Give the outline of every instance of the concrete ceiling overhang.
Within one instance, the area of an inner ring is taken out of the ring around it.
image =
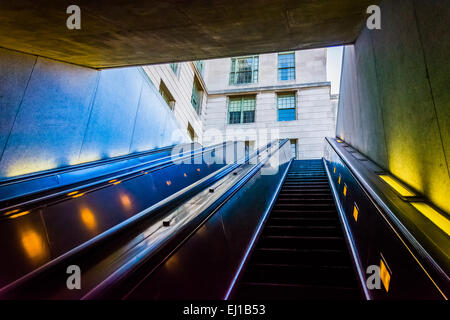
[[[146,1],[142,0],[77,0],[73,1],[49,0],[13,0],[0,3],[0,46],[6,48],[93,68],[105,68],[193,60],[322,47],[354,42],[365,22],[367,6],[379,2],[372,0],[193,0]],[[66,26],[66,21],[69,16],[66,12],[67,6],[77,4],[81,10],[81,30],[69,30]]]

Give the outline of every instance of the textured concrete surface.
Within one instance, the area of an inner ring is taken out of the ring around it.
[[[448,21],[450,21],[450,1],[406,0],[404,1],[385,1],[381,2],[382,18],[382,29],[373,31],[365,29],[359,37],[354,46],[347,46],[345,50],[337,128],[336,134],[386,169],[424,195],[432,202],[445,211],[450,212],[450,203],[447,198],[450,193],[449,154],[449,138],[450,99],[448,87],[450,71],[450,64],[448,59],[449,45],[449,37],[435,35],[448,33]]]
[[[354,42],[363,25],[367,7],[379,0],[249,0],[245,1],[233,0],[171,0],[167,1],[121,0],[97,1],[80,0],[75,2],[51,0],[45,1],[17,0],[0,2],[0,43],[2,47],[89,67],[100,68],[180,61],[185,61],[258,53],[277,52],[295,49],[314,48]],[[66,26],[66,7],[76,3],[81,9],[81,30],[69,30]]]
[[[19,53],[0,48],[0,179],[8,177],[90,161],[169,145],[189,140],[184,130],[177,135],[167,134],[176,131],[178,123],[157,91],[144,72],[136,67],[100,71]]]

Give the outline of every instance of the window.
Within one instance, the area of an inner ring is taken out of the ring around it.
[[[179,75],[178,74],[179,63],[170,63],[170,66],[173,71],[175,74],[175,75]]]
[[[278,56],[278,80],[291,80],[295,79],[295,53],[291,52],[293,53],[280,53]]]
[[[229,107],[228,105],[229,113],[228,122],[229,124],[244,123],[250,123],[254,122],[255,118],[255,113],[256,101],[255,96],[241,96],[239,97],[230,97],[229,100]]]
[[[188,135],[190,136],[191,140],[191,141],[195,142],[197,140],[197,136],[191,124],[188,121],[188,128],[187,126]]]
[[[245,141],[245,157],[249,157],[250,153],[252,153],[254,150],[255,141]]]
[[[203,76],[204,66],[203,60],[197,60],[199,61],[194,61],[194,63],[199,73],[199,74]]]
[[[258,83],[258,70],[259,56],[250,56],[252,57],[234,58],[231,59],[231,66],[230,79],[229,83],[232,85],[239,84],[254,83]]]
[[[160,84],[159,91],[161,95],[164,99],[169,107],[173,110],[174,109],[175,101],[175,100],[172,95],[163,81],[161,81]]]
[[[202,88],[198,79],[195,76],[193,83],[192,93],[191,100],[191,104],[196,111],[198,115],[200,112],[201,103],[202,97],[203,96],[202,93],[203,93]]]
[[[294,93],[278,93],[277,96],[278,119],[278,121],[287,121],[296,120],[296,94]]]
[[[290,139],[290,144],[292,153],[294,157],[294,159],[297,159],[297,139]]]

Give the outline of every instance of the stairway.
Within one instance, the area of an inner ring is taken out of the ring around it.
[[[233,290],[232,299],[359,299],[360,295],[356,279],[356,275],[348,252],[322,160],[294,160],[289,170],[288,174],[255,248],[248,260],[239,281]]]

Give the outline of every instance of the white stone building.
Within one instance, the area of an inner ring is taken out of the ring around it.
[[[159,91],[161,95],[167,103],[169,108],[172,110],[181,127],[186,129],[192,140],[197,142],[202,143],[203,130],[202,117],[207,100],[206,87],[202,74],[204,73],[204,63],[200,61],[198,62],[188,62],[145,66],[143,67],[152,82]]]
[[[272,138],[287,138],[291,140],[291,145],[298,159],[322,158],[323,154],[325,136],[334,136],[335,130],[337,97],[330,95],[331,84],[326,81],[326,49],[314,49],[279,53],[265,54],[209,60],[200,64],[188,62],[181,63],[176,67],[168,65],[145,66],[147,73],[175,113],[181,125],[189,131],[194,140],[206,145],[224,140],[235,139],[245,141],[250,150]],[[199,92],[201,104],[197,109],[193,98]],[[201,90],[193,90],[194,87]]]

